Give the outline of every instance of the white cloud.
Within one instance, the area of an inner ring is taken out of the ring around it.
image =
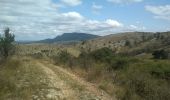
[[[113,27],[119,27],[124,26],[122,24],[117,21],[111,19],[107,19],[106,22],[107,24]]]
[[[133,29],[138,29],[138,27],[134,25],[130,25],[130,28]]]
[[[104,21],[91,20],[87,18],[86,18],[77,12],[75,12],[59,13],[56,5],[50,0],[14,0],[0,0],[0,30],[5,27],[7,26],[11,28],[14,32],[18,40],[23,40],[27,39],[32,40],[56,37],[55,36],[57,35],[68,32],[84,32],[101,35],[105,34],[110,32],[110,33],[116,30],[123,25],[118,21],[111,19]]]
[[[95,3],[93,3],[92,6],[92,10],[94,14],[99,14],[101,9],[104,7],[102,5],[98,5]]]
[[[92,9],[98,11],[96,10],[100,10],[104,7],[102,5],[98,5],[94,3],[93,2]]]
[[[107,0],[110,2],[118,4],[122,4],[135,3],[142,2],[144,0]]]
[[[63,19],[68,19],[72,21],[75,20],[80,20],[84,19],[84,17],[78,13],[76,12],[70,12],[66,13],[62,13],[61,16]]]
[[[145,31],[147,29],[143,26],[138,24],[139,25],[135,25],[131,24],[131,25],[125,27],[124,30],[125,31]]]
[[[167,30],[165,31],[170,31],[170,27],[169,27],[165,29]]]
[[[156,18],[168,20],[170,21],[170,5],[158,6],[152,6],[148,5],[144,7],[146,8],[145,9],[155,15],[154,17]]]
[[[49,0],[43,0],[43,3],[42,0],[5,0],[1,0],[0,3],[0,24],[1,28],[8,26],[13,29],[16,33],[17,37],[24,38],[21,36],[26,36],[31,34],[42,33],[44,27],[48,27],[44,24],[46,24],[49,22],[53,22],[53,21],[55,18],[56,10],[57,12],[56,8],[55,4],[54,4]],[[41,35],[40,38],[42,37]]]
[[[76,6],[82,4],[82,0],[62,0],[60,1],[67,5],[72,6]]]

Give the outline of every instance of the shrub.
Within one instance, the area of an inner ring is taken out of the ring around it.
[[[152,53],[154,59],[167,59],[168,57],[168,52],[166,52],[166,51],[162,49],[163,50],[157,50]]]
[[[170,87],[168,84],[169,84],[168,79],[166,80],[164,79],[165,77],[163,73],[166,73],[170,71],[170,64],[164,61],[155,62],[151,61],[145,61],[141,62],[135,63],[129,65],[129,66],[126,70],[122,70],[117,73],[119,74],[116,78],[116,79],[115,83],[119,86],[123,87],[127,92],[125,93],[123,98],[120,99],[125,100],[137,100],[133,98],[136,97],[137,97],[142,100],[168,100],[169,97],[170,99],[170,91],[169,93]],[[151,72],[156,72],[157,74],[156,76]],[[163,78],[162,76],[163,74]]]
[[[128,58],[122,57],[115,57],[117,58],[113,58],[110,64],[111,69],[114,70],[123,69],[123,68],[128,66],[129,60]]]
[[[69,53],[65,50],[60,51],[56,56],[53,57],[53,58],[56,64],[60,64],[65,65],[71,68],[74,67],[72,66],[76,64],[74,64],[75,62],[75,58]]]
[[[157,78],[162,79],[169,80],[170,78],[170,67],[167,66],[170,66],[168,63],[164,62],[160,62],[158,63],[157,63],[151,66],[150,69],[148,69],[149,72],[153,77],[159,79]]]
[[[87,52],[84,51],[79,55],[78,60],[78,64],[80,65],[77,65],[81,67],[87,71],[88,71],[89,67],[91,67],[91,66],[93,62],[92,58],[90,56]]]
[[[32,54],[31,53],[32,57],[37,58],[39,59],[44,57],[43,53],[41,52],[36,52]]]
[[[69,60],[70,56],[70,54],[66,51],[61,51],[58,56],[59,56],[59,58],[60,62],[65,63]]]
[[[114,52],[110,49],[106,47],[99,49],[90,53],[90,56],[96,60],[96,61],[100,61],[109,62],[112,58],[114,56]]]

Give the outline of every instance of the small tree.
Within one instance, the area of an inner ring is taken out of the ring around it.
[[[6,58],[10,55],[12,50],[13,50],[13,44],[12,44],[15,40],[15,36],[14,35],[10,33],[10,29],[8,28],[7,27],[4,31],[4,34],[2,35],[0,35],[0,54],[5,58]]]

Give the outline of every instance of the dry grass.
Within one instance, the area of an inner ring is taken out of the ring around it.
[[[80,55],[80,51],[77,49],[70,47],[69,47],[65,49],[67,50],[67,51],[74,56],[77,57]]]
[[[0,65],[0,100],[31,100],[37,96],[41,95],[40,94],[40,90],[44,88],[46,88],[47,84],[45,82],[41,82],[41,80],[45,77],[44,75],[34,63],[30,61],[31,60],[27,58],[21,59],[19,59],[14,57],[10,59],[9,59],[4,63]]]
[[[78,57],[80,53],[80,50],[77,49],[70,46],[63,45],[51,44],[23,44],[25,45],[20,44],[18,45],[16,45],[16,55],[21,56],[30,56],[36,58],[50,58],[55,56],[58,55],[59,52],[65,50],[67,51],[72,55],[76,57]]]

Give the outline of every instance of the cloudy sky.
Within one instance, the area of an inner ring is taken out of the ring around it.
[[[161,31],[170,31],[170,0],[0,0],[0,33],[2,33],[5,27],[10,27],[12,31],[16,36],[17,40],[39,40],[47,38],[52,38],[63,33],[74,32],[82,32],[94,34],[99,35],[105,35],[117,33],[121,32],[134,31],[154,31],[152,32]]]

